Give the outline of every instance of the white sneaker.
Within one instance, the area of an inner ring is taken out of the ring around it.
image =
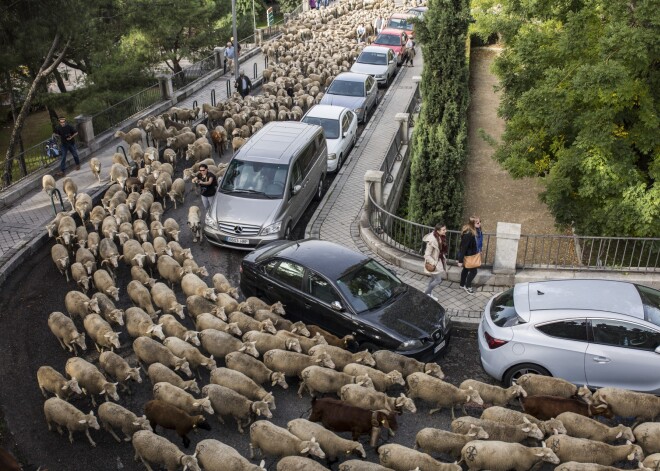
[[[432,294],[429,294],[427,295],[435,301],[438,302],[439,300],[440,299]]]

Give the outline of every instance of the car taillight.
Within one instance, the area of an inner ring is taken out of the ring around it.
[[[488,332],[484,332],[484,336],[488,345],[490,349],[495,349],[500,347],[509,342],[504,340],[503,340],[492,337]]]

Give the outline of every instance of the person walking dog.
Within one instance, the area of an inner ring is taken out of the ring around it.
[[[66,117],[59,117],[58,123],[53,132],[60,137],[61,143],[60,147],[61,153],[60,170],[54,175],[59,176],[64,176],[65,174],[67,153],[70,151],[73,156],[76,165],[75,169],[79,171],[80,167],[79,158],[75,142],[75,138],[78,133],[74,127],[67,123]]]
[[[441,284],[443,277],[447,279],[447,270],[446,259],[448,252],[448,245],[446,239],[447,227],[442,223],[437,223],[432,232],[424,236],[423,240],[426,244],[424,256],[424,268],[425,274],[430,275],[431,278],[424,293],[436,301],[440,300],[432,294],[433,289]]]
[[[481,255],[479,251],[477,240],[478,229],[480,230],[481,221],[479,217],[471,216],[467,224],[463,226],[461,236],[460,247],[460,251],[458,255],[458,266],[463,267],[460,280],[460,287],[470,294],[474,293],[472,286],[472,282],[476,276],[478,267],[481,266]]]

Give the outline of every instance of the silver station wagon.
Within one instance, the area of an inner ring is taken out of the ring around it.
[[[660,395],[660,291],[644,286],[626,282],[603,280],[562,280],[524,283],[493,297],[488,303],[478,330],[478,339],[482,365],[488,374],[508,385],[522,374],[535,373],[563,378],[575,384],[596,388],[608,386],[623,388]]]

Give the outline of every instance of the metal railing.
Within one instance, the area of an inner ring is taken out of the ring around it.
[[[60,155],[47,155],[46,150],[46,145],[50,139],[48,139],[27,149],[23,152],[13,156],[9,162],[2,160],[2,178],[0,181],[0,190],[19,182],[32,173],[41,169],[60,159]]]
[[[98,135],[102,133],[133,116],[154,104],[162,100],[162,97],[159,84],[156,84],[128,98],[123,100],[92,116],[94,134]]]
[[[627,272],[634,271],[660,272],[660,238],[643,238],[543,235],[522,235],[519,241],[516,268],[591,270]],[[368,216],[371,229],[376,236],[388,245],[411,255],[422,257],[422,238],[431,231],[432,227],[405,220],[389,212],[377,204],[370,188],[369,195],[370,211]],[[494,233],[483,233],[483,266],[493,266],[497,239]],[[449,249],[448,259],[456,259],[460,244],[460,232],[455,230],[447,230],[447,238]]]
[[[372,183],[369,193],[369,201],[370,205],[369,220],[371,229],[376,236],[388,245],[413,256],[423,257],[423,237],[432,231],[433,227],[405,220],[389,212],[383,208],[374,200]],[[496,242],[496,235],[484,232],[482,252],[483,256],[482,265],[489,266],[493,265]],[[448,260],[456,260],[460,249],[461,232],[456,230],[448,230],[446,236],[449,251]]]
[[[215,54],[211,54],[211,55],[196,62],[185,68],[181,71],[172,75],[172,85],[174,91],[181,89],[216,69]]]

